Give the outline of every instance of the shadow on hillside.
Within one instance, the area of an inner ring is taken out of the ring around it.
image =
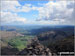
[[[16,48],[12,48],[6,47],[2,47],[1,50],[1,55],[16,55],[17,51],[18,52],[20,51]]]

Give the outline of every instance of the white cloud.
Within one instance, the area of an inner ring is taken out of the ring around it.
[[[21,24],[25,24],[27,22],[26,18],[19,17],[16,13],[6,12],[1,12],[1,24],[5,24],[16,23],[17,22]]]
[[[1,13],[2,15],[1,16],[2,22],[9,22],[7,23],[12,22],[20,22],[21,24],[21,22],[25,23],[27,21],[28,22],[26,19],[26,18],[19,17],[17,14],[17,12],[29,12],[33,10],[35,10],[39,12],[38,20],[37,18],[36,20],[38,21],[32,21],[33,25],[34,23],[37,24],[35,23],[46,24],[75,24],[74,20],[75,21],[74,17],[75,18],[74,14],[75,16],[74,8],[74,3],[75,5],[74,1],[61,1],[53,2],[49,1],[48,3],[40,4],[39,3],[39,7],[35,6],[34,6],[31,4],[27,4],[23,5],[23,6],[19,4],[17,0],[15,1],[1,1],[1,6],[0,4],[1,8]],[[10,13],[13,12],[15,13]]]
[[[17,10],[16,6],[20,7],[21,6],[18,2],[17,0],[13,1],[1,1],[1,10],[4,11],[17,11]]]
[[[0,4],[1,8],[1,13],[0,11],[1,15],[1,24],[25,24],[27,22],[27,18],[25,18],[18,16],[17,12],[21,11],[20,8],[21,10],[21,5],[19,4],[17,0],[15,1],[1,1],[1,6]],[[29,4],[28,6],[30,6]],[[26,6],[27,6],[27,5],[26,4]],[[17,9],[17,7],[18,7],[18,8]],[[12,13],[13,12],[15,13]]]
[[[32,10],[31,6],[33,5],[29,4],[25,4],[24,6],[20,5],[18,1],[16,0],[14,1],[1,1],[1,6],[0,4],[1,8],[2,11],[6,11],[17,12],[28,12]]]
[[[74,21],[75,20],[73,16],[71,15],[75,14],[74,11],[74,3],[75,5],[74,1],[63,1],[51,2],[51,1],[43,5],[43,7],[38,8],[39,14],[39,18],[37,19],[38,21],[42,20],[46,20],[47,22],[49,19],[52,24],[53,20],[55,21],[53,22],[57,21],[61,22],[58,24],[62,24],[61,23],[64,24],[75,24]],[[62,22],[63,22],[64,23],[62,23]]]
[[[26,4],[23,6],[22,7],[20,10],[19,8],[19,12],[28,12],[32,10],[31,5],[32,4]]]
[[[40,24],[59,24],[59,22],[57,21],[53,22],[55,21],[40,21]]]
[[[65,22],[65,19],[59,19],[57,18],[52,21],[64,22]]]

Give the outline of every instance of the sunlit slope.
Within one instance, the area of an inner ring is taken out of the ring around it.
[[[1,39],[8,38],[16,37],[17,36],[25,36],[21,34],[16,32],[17,31],[0,31]]]

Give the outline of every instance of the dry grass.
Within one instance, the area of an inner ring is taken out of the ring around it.
[[[8,38],[10,38],[18,36],[25,36],[21,34],[16,32],[17,31],[0,31],[1,40],[3,37],[3,39]]]

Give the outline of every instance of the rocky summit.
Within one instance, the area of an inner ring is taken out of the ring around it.
[[[20,55],[29,55],[27,56],[32,55],[36,55],[34,56],[38,55],[49,56],[53,56],[51,54],[51,50],[50,52],[49,48],[46,47],[39,43],[40,42],[36,40],[32,40],[32,43],[31,44],[26,47],[28,48],[26,48],[17,54]]]

